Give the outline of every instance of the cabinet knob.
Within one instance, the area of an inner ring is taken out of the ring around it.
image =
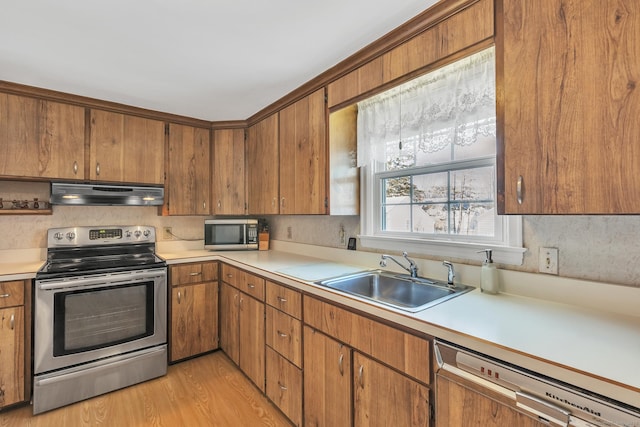
[[[77,175],[78,169],[78,165],[77,161],[74,161],[73,164],[73,173]]]
[[[523,202],[523,179],[522,175],[519,175],[517,181],[516,185],[516,189],[517,203],[521,205]]]
[[[15,326],[15,316],[13,313],[10,318],[10,329],[13,330],[14,330]]]
[[[96,166],[96,175],[99,176],[100,174],[100,163],[97,163]]]

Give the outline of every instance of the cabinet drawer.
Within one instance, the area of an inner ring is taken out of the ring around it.
[[[191,263],[179,265],[174,265],[170,267],[171,285],[175,286],[196,283],[214,281],[218,279],[218,262],[204,262],[202,263]]]
[[[264,279],[242,270],[223,263],[222,268],[222,280],[253,297],[261,301],[265,301],[265,281]]]
[[[303,302],[305,317],[305,323],[373,357],[426,384],[430,384],[430,342],[426,339],[417,337],[376,321],[305,295]]]
[[[298,319],[301,319],[302,309],[302,297],[300,292],[277,284],[266,280],[266,303]]]
[[[0,282],[0,308],[4,307],[19,306],[24,305],[24,291],[25,281],[9,281],[7,282]]]
[[[269,347],[266,347],[266,393],[269,398],[296,426],[300,426],[302,422],[302,372],[294,365],[290,363]]]
[[[266,312],[266,344],[272,348],[298,367],[301,367],[301,355],[302,351],[301,344],[301,322],[298,320],[267,305]]]

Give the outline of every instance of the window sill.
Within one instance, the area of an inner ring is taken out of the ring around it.
[[[483,260],[484,256],[477,253],[486,249],[492,249],[493,253],[493,260],[497,263],[511,265],[522,265],[526,248],[495,245],[496,244],[471,243],[439,241],[381,236],[358,235],[362,247],[382,250],[406,251],[415,255],[428,255],[437,256],[445,258],[453,258],[473,260]]]

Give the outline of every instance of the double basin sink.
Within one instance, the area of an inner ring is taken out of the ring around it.
[[[464,285],[450,285],[446,283],[418,277],[414,278],[408,275],[381,270],[370,270],[315,282],[316,284],[382,304],[410,312],[417,312],[441,303],[469,291],[474,288]]]

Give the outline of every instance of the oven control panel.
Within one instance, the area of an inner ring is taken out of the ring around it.
[[[151,226],[118,226],[96,227],[87,226],[85,227],[76,227],[54,228],[48,230],[48,248],[61,247],[118,244],[149,243],[155,243],[156,239],[155,227]]]

